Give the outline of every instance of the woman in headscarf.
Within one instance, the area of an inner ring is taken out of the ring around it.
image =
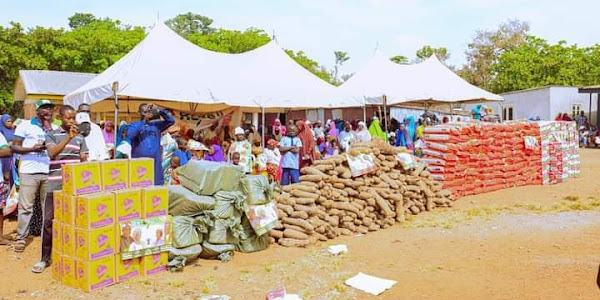
[[[373,119],[369,127],[369,132],[372,138],[378,137],[379,138],[383,141],[387,141],[387,138],[385,133],[381,128],[379,119],[377,117],[373,117]]]
[[[127,138],[127,133],[129,126],[125,121],[122,121],[119,127],[117,136],[116,149],[115,158],[131,158],[131,141]]]
[[[209,149],[203,158],[207,161],[220,162],[224,162],[226,161],[221,147],[219,138],[215,136],[211,139],[206,139],[206,145]]]
[[[102,130],[103,135],[105,143],[108,144],[115,144],[114,130],[115,128],[113,121],[109,120],[108,120],[104,123],[104,127]]]
[[[15,127],[13,124],[13,120],[11,116],[7,114],[5,114],[0,117],[0,132],[5,138],[9,145],[11,144],[14,137]],[[9,190],[13,183],[13,178],[12,173],[13,157],[11,156],[3,158],[0,159],[2,166],[2,173],[0,176],[8,172],[9,176]]]
[[[408,132],[409,139],[411,143],[415,140],[415,136],[416,128],[415,123],[414,116],[407,116],[405,119],[405,125]]]
[[[162,135],[160,143],[162,150],[162,159],[163,175],[168,177],[169,173],[168,172],[171,165],[171,159],[173,156],[173,154],[178,148],[176,141],[167,130]],[[108,121],[107,124],[108,126]]]
[[[359,121],[361,122],[358,122],[358,129],[356,133],[356,138],[358,142],[360,142],[367,143],[371,141],[371,136],[367,128],[365,123],[363,121]]]
[[[281,119],[275,119],[275,120],[272,126],[272,130],[271,131],[274,136],[285,136],[286,134],[286,126],[283,126],[280,120]],[[276,129],[280,129],[279,130],[277,135]]]
[[[339,141],[340,147],[343,152],[347,152],[350,148],[350,145],[355,141],[355,137],[354,134],[351,129],[352,129],[350,122],[345,122],[344,129],[339,135]]]
[[[339,133],[334,122],[333,121],[329,121],[327,124],[328,129],[327,136],[329,136],[333,137],[337,140]]]
[[[268,177],[270,182],[279,182],[280,178],[279,177],[279,168],[281,160],[281,156],[280,152],[278,148],[278,141],[274,139],[270,139],[267,143],[267,147],[263,152],[266,158],[267,166],[267,171]]]
[[[335,123],[337,125],[335,125],[338,132],[341,133],[343,130],[344,132],[345,122],[343,120],[337,119],[336,118]]]
[[[413,148],[411,139],[410,139],[408,131],[405,125],[404,124],[400,124],[396,134],[396,142],[395,146],[400,147],[398,146],[404,147],[408,149],[412,149]]]
[[[304,121],[301,120],[296,122],[296,126],[298,127],[298,133],[297,137],[301,140],[302,146],[299,153],[300,155],[300,168],[311,165],[315,159],[315,141],[311,131]]]

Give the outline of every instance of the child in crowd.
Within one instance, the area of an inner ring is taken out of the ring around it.
[[[267,170],[267,174],[270,182],[279,182],[279,177],[278,175],[279,171],[279,167],[281,160],[281,155],[279,150],[277,147],[279,143],[276,139],[272,139],[268,141],[267,146],[263,153],[264,153],[266,157],[267,167],[266,165]]]
[[[10,173],[11,172],[7,171],[3,173],[3,180],[0,181],[0,245],[9,245],[10,241],[4,237],[4,232],[3,228],[4,222],[4,216],[2,212],[6,204],[6,202],[10,194]]]
[[[294,125],[289,125],[287,128],[287,135],[281,139],[279,150],[283,155],[281,167],[282,167],[282,172],[281,185],[287,185],[291,183],[295,183],[299,182],[300,173],[299,166],[300,162],[299,153],[302,147],[302,143],[300,139],[296,137],[298,133],[298,128]]]
[[[335,136],[329,135],[331,136],[328,136],[326,141],[324,141],[319,145],[319,149],[322,154],[322,158],[327,158],[337,154],[335,152],[337,145]],[[339,149],[338,152],[339,154]]]
[[[240,153],[240,164],[244,169],[244,173],[248,174],[252,173],[253,168],[252,155],[252,146],[246,138],[244,130],[240,127],[237,127],[234,132],[236,140],[232,144],[229,150],[230,158],[233,153]]]
[[[231,159],[232,164],[238,166],[240,165],[240,162],[241,156],[239,152],[236,152],[232,154]]]
[[[177,141],[178,149],[174,151],[173,156],[178,156],[180,159],[180,165],[183,166],[191,159],[191,152],[186,149],[188,149],[187,144],[188,143],[186,139],[181,137],[176,140]]]
[[[204,156],[206,151],[208,151],[208,148],[201,143],[197,141],[191,139],[188,143],[188,147],[192,153],[192,157],[191,160],[204,160]]]
[[[165,183],[168,185],[178,185],[180,184],[179,179],[175,171],[180,165],[181,161],[179,156],[173,156],[171,159],[170,164],[165,173],[167,174],[165,177]]]

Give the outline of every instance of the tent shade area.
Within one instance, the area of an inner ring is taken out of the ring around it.
[[[367,64],[340,87],[340,94],[346,99],[352,99],[369,104],[376,102],[382,104],[381,96],[386,96],[388,105],[394,105],[402,103],[404,105],[414,105],[423,107],[423,103],[432,104],[501,101],[502,97],[489,92],[470,84],[440,62],[435,55],[420,63],[409,65],[400,65],[393,62],[378,52]]]

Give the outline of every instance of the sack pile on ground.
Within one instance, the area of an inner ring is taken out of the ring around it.
[[[456,123],[432,126],[425,129],[423,138],[426,149],[422,151],[424,155],[423,161],[429,165],[428,169],[432,174],[433,178],[443,183],[443,187],[450,189],[456,198],[464,196],[478,194],[518,186],[549,183],[550,173],[555,178],[562,175],[563,152],[555,148],[565,147],[566,139],[560,138],[556,143],[548,142],[555,138],[559,132],[555,126],[544,126],[544,134],[541,133],[540,122],[517,121],[500,123]],[[568,155],[568,161],[579,161],[578,156]],[[576,145],[569,153],[578,153]],[[557,154],[561,152],[560,163],[557,162]],[[567,122],[545,122],[549,123],[569,123]],[[543,161],[548,162],[544,164],[544,170],[542,167]],[[553,165],[553,173],[549,172]]]
[[[291,247],[303,247],[321,241],[326,241],[341,235],[363,234],[392,226],[396,222],[404,221],[406,215],[414,215],[440,207],[450,207],[452,200],[450,191],[442,189],[440,183],[433,180],[425,165],[420,162],[406,171],[396,156],[406,150],[394,148],[379,140],[375,140],[371,143],[358,143],[353,145],[348,155],[355,156],[362,154],[372,154],[377,171],[363,176],[353,178],[345,156],[339,155],[315,162],[313,166],[303,168],[299,183],[282,187],[282,193],[276,196],[278,214],[281,223],[271,231],[272,242]]]
[[[244,211],[250,206],[267,204],[272,201],[272,189],[265,176],[246,176],[239,167],[230,165],[201,161],[191,161],[176,171],[181,180],[181,186],[169,186],[169,211],[173,218],[173,250],[170,254],[171,266],[176,268],[185,265],[186,261],[198,258],[228,260],[232,259],[233,251],[252,252],[267,249],[269,242],[269,236],[263,230],[257,235]]]
[[[578,176],[580,173],[579,136],[576,124],[575,122],[552,122],[537,122],[540,128],[541,142],[542,180],[542,184],[555,184],[565,181],[570,177]]]

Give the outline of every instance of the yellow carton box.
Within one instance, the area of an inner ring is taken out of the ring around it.
[[[115,203],[114,194],[110,193],[98,193],[94,194],[77,196],[77,214],[75,223],[78,228],[87,229],[93,229],[113,225],[115,222]]]
[[[154,159],[150,158],[138,158],[129,160],[129,170],[130,186],[136,188],[150,186],[154,184]]]
[[[78,287],[76,268],[76,261],[72,256],[61,255],[62,276],[61,281],[63,285],[71,287]]]
[[[63,193],[62,202],[63,211],[62,212],[62,222],[71,225],[75,225],[76,211],[76,206],[77,196],[67,195]]]
[[[59,282],[61,282],[62,278],[62,270],[61,253],[55,249],[53,247],[51,255],[52,266],[51,264],[52,270],[52,275],[53,279]]]
[[[63,251],[62,246],[63,246],[62,237],[62,225],[60,221],[56,219],[52,221],[52,251],[57,250],[55,251],[61,252]]]
[[[142,189],[142,204],[143,218],[149,218],[159,216],[166,216],[168,213],[168,209],[169,201],[168,203],[169,192],[168,187],[164,186],[153,186],[151,187],[147,187]]]
[[[76,258],[83,260],[93,260],[108,256],[113,256],[116,252],[116,235],[114,226],[108,226],[89,230],[78,228],[76,228],[77,245],[76,246]]]
[[[81,162],[83,163],[68,164],[62,165],[63,179],[63,193],[70,195],[78,195],[99,192],[102,190],[102,183],[100,175],[100,166],[98,162]]]
[[[168,252],[162,252],[160,253],[143,256],[141,259],[141,267],[143,275],[152,275],[167,271],[168,256]]]
[[[113,256],[104,257],[96,260],[89,261],[77,260],[77,276],[79,283],[79,287],[86,292],[90,292],[111,285],[115,283],[115,257]]]
[[[63,223],[62,224],[62,254],[71,257],[75,257],[76,245],[76,241],[75,228],[74,226]]]
[[[122,190],[114,191],[115,196],[116,208],[116,212],[117,222],[123,222],[141,218],[142,216],[141,194],[141,190],[137,189],[128,189]]]
[[[116,160],[109,160],[101,162],[100,166],[101,170],[102,185],[104,191],[110,191],[124,189],[129,187],[129,164],[128,160],[122,159]]]
[[[63,194],[62,190],[58,190],[53,192],[53,199],[54,217],[54,221],[62,221],[63,211]]]
[[[116,276],[117,282],[121,282],[127,279],[137,277],[141,275],[141,265],[140,258],[136,258],[125,260],[121,260],[118,254],[115,258],[116,268]]]

